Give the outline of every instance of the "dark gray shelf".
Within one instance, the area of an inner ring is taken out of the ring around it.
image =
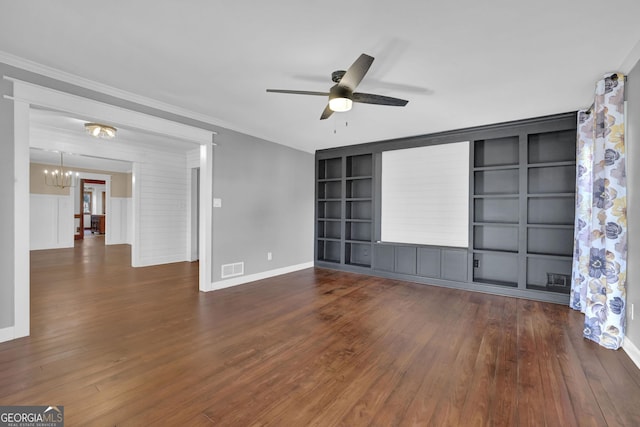
[[[325,159],[318,161],[317,176],[318,180],[323,180],[340,179],[342,176],[342,157],[337,157],[335,158]]]
[[[473,163],[475,167],[500,166],[507,165],[519,165],[519,137],[517,136],[510,136],[490,139],[476,140],[474,145],[474,161]]]
[[[507,287],[511,287],[515,288],[519,285],[515,282],[508,282],[496,280],[492,280],[474,279],[473,283],[485,284],[502,286]]]
[[[373,174],[373,169],[372,154],[363,154],[361,155],[354,155],[346,157],[346,172],[345,176],[348,178],[359,177],[371,177]]]
[[[572,128],[567,130],[539,133],[528,135],[527,154],[528,164],[563,161],[575,161],[576,149],[576,133]]]
[[[570,255],[558,255],[554,254],[536,253],[527,253],[525,257],[530,258],[553,259],[558,260],[571,261],[572,263],[573,257]]]
[[[538,167],[528,169],[528,194],[545,194],[550,193],[554,194],[575,192],[575,186],[576,168],[574,163],[573,165]]]
[[[533,223],[529,223],[525,225],[530,228],[540,228],[561,229],[567,229],[574,230],[574,225],[556,224],[543,224]]]
[[[517,255],[519,251],[515,250],[508,250],[488,249],[473,249],[473,253],[486,254],[502,254]]]
[[[519,170],[520,166],[517,164],[510,164],[508,165],[494,166],[474,167],[473,170],[475,172],[491,171],[506,170]]]
[[[475,199],[502,199],[500,198],[507,199],[518,199],[520,194],[516,193],[506,193],[504,194],[489,194],[473,195],[474,200]]]
[[[527,193],[527,197],[532,198],[554,198],[562,197],[571,198],[575,198],[575,192],[559,192],[557,193]]]
[[[571,161],[560,161],[556,162],[538,163],[531,163],[526,166],[529,168],[542,168],[546,167],[567,166],[572,166],[576,164],[575,160]]]

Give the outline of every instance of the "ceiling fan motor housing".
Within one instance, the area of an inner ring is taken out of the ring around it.
[[[346,72],[345,70],[336,70],[338,71],[334,71],[331,75],[331,78],[334,83],[339,83]]]
[[[336,84],[330,89],[329,98],[330,100],[336,98],[343,98],[352,99],[352,91],[348,88]]]

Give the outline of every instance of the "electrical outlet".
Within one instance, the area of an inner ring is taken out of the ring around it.
[[[270,261],[272,260],[272,252],[268,252],[267,255],[267,260]]]
[[[479,261],[480,260],[477,259],[473,260],[473,266],[474,268],[478,268],[479,266]]]

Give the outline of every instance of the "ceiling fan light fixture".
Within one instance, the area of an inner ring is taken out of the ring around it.
[[[106,139],[111,139],[115,137],[117,130],[115,127],[107,125],[96,123],[85,123],[85,129],[88,133],[94,137]]]
[[[332,111],[337,112],[344,112],[349,111],[352,107],[353,102],[351,99],[343,97],[337,97],[329,100],[329,107]]]

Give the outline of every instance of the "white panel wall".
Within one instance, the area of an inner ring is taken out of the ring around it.
[[[381,237],[383,241],[391,242],[460,247],[468,247],[468,223],[469,209],[468,205],[469,179],[469,142],[461,142],[382,152],[381,197]]]
[[[183,261],[187,260],[187,204],[189,191],[186,170],[186,155],[179,155],[175,153],[156,153],[147,153],[147,160],[139,164],[139,171],[136,181],[139,204],[139,230],[140,236],[139,261],[140,265],[145,265]]]
[[[132,210],[131,207],[131,198],[119,198],[113,197],[110,199],[111,205],[111,226],[112,230],[111,235],[111,244],[131,244],[131,238],[130,227]]]
[[[70,196],[30,194],[30,250],[62,248],[74,247],[74,236],[73,201]]]

